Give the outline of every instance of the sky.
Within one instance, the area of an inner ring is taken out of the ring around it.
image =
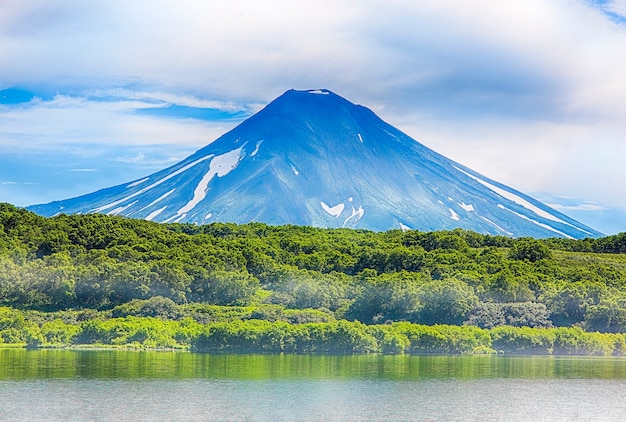
[[[353,102],[367,106],[385,120],[432,149],[487,176],[537,198],[607,234],[626,232],[626,22],[626,0],[383,0],[232,0],[227,2],[208,0],[0,0],[0,201],[24,206],[72,197],[136,179],[177,162],[225,133],[288,89],[327,88]]]

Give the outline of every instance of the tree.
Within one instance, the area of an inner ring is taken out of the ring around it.
[[[472,310],[468,318],[464,323],[466,325],[474,325],[483,328],[490,328],[505,325],[521,327],[522,326],[547,328],[553,326],[549,318],[550,313],[544,304],[531,302],[518,302],[516,303],[482,303]]]
[[[256,291],[259,287],[259,281],[255,278],[246,272],[237,272],[215,271],[206,278],[195,279],[192,283],[192,299],[197,301],[221,305],[238,305],[245,304]]]
[[[596,305],[589,306],[585,315],[585,326],[589,331],[593,331],[617,333],[622,333],[626,332],[626,297],[620,298],[612,298],[612,300],[605,300]]]
[[[550,259],[552,255],[551,251],[547,245],[538,240],[531,238],[522,238],[515,242],[510,252],[509,257],[516,260],[526,260],[531,262],[535,262],[546,259]]]
[[[356,319],[365,323],[382,323],[389,320],[394,321],[414,321],[422,306],[420,298],[420,287],[421,280],[413,275],[404,272],[391,275],[373,276],[368,276],[369,272],[365,271],[361,276],[362,283],[362,289],[346,313],[346,319]]]
[[[448,278],[440,281],[432,281],[421,286],[419,298],[423,306],[419,313],[419,321],[428,324],[447,324],[460,325],[477,305],[479,301],[472,287],[459,280],[452,278]]]

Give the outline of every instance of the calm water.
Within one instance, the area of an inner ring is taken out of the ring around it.
[[[513,357],[491,356],[383,356],[211,355],[161,352],[37,350],[0,350],[0,420],[21,421],[119,420],[126,421],[201,421],[205,420],[268,421],[351,421],[368,420],[391,421],[573,421],[626,421],[626,358]]]

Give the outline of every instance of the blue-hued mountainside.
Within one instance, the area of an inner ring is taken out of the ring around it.
[[[431,150],[379,118],[371,110],[353,103],[327,90],[296,91],[291,89],[230,131],[179,163],[144,178],[74,198],[28,207],[32,211],[48,216],[64,213],[102,213],[163,222],[182,222],[200,224],[219,222],[247,223],[253,221],[277,225],[287,224],[358,228],[374,230],[415,229],[426,231],[462,228],[486,234],[515,236],[584,238],[602,236],[599,232],[576,221],[524,194],[488,178]]]

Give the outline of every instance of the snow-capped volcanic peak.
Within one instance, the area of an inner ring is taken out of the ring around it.
[[[163,222],[179,222],[204,224],[217,221],[243,223],[258,221],[270,224],[292,224],[328,227],[349,227],[375,230],[412,229],[425,231],[461,228],[493,235],[578,238],[600,236],[599,232],[585,226],[524,194],[490,179],[429,149],[379,118],[370,109],[356,105],[326,89],[313,89],[304,91],[289,90],[230,131],[178,164],[140,179],[75,198],[29,207],[33,211],[49,216],[61,213],[106,213]]]

